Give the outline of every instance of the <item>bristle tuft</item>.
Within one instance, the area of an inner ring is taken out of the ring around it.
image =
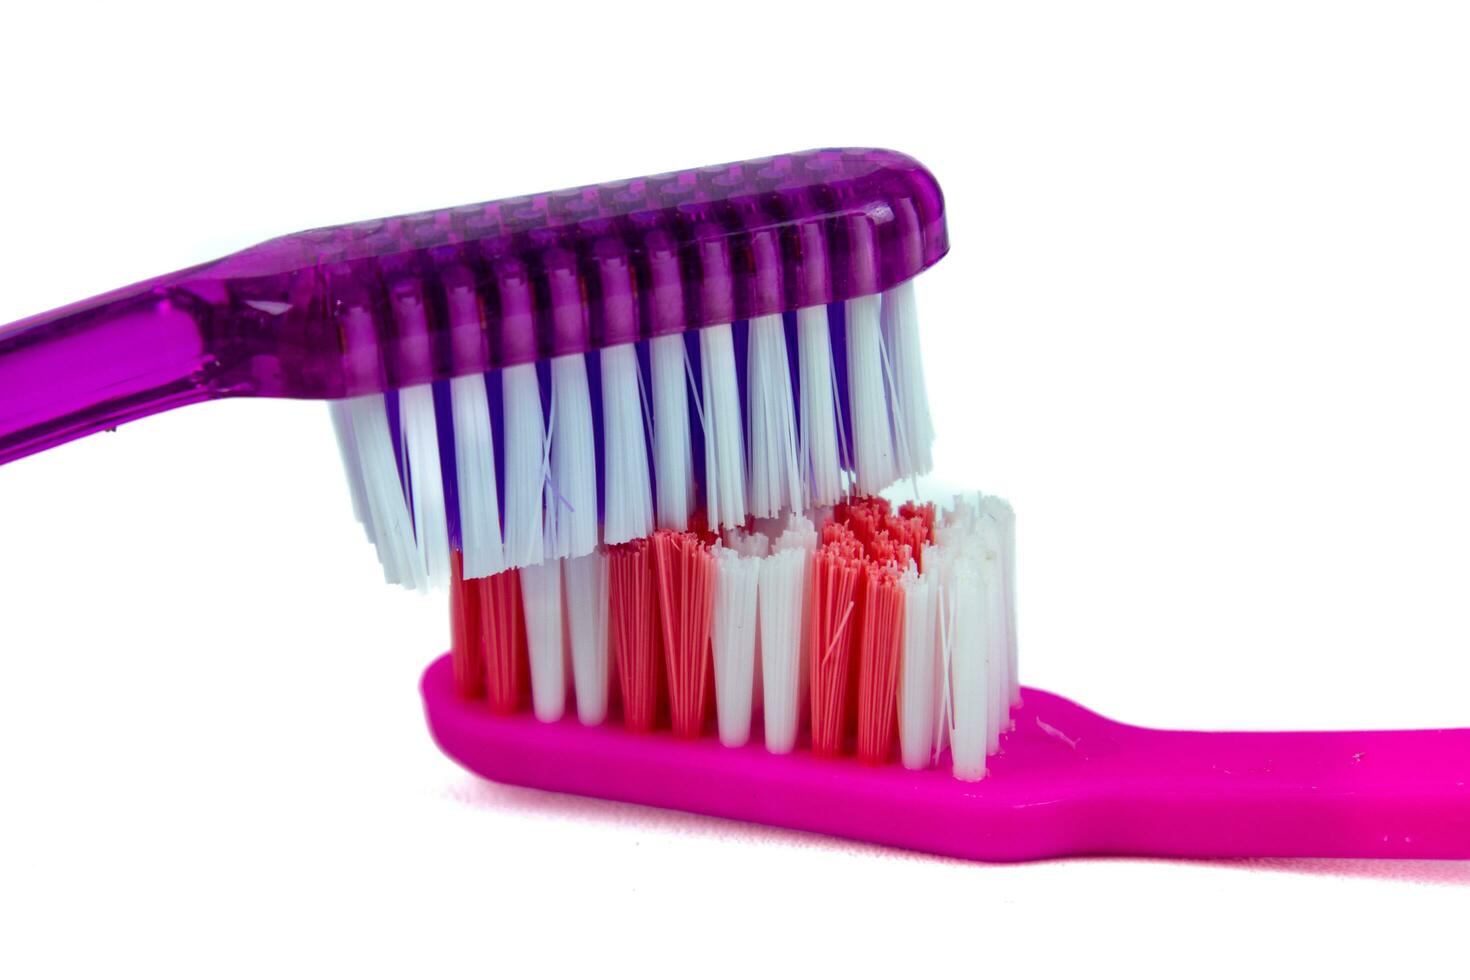
[[[704,427],[706,510],[710,528],[714,529],[742,525],[747,516],[745,485],[745,450],[740,399],[731,325],[725,324],[699,330],[700,342],[702,417]]]
[[[703,730],[710,681],[711,635],[715,588],[715,568],[710,549],[696,534],[659,531],[652,536],[660,623],[668,684],[671,720],[675,735],[682,738],[697,738]]]
[[[604,514],[604,539],[607,544],[618,544],[650,534],[654,527],[653,500],[648,465],[644,399],[637,353],[633,344],[623,344],[603,349],[600,354],[601,388],[605,469]]]
[[[749,478],[749,510],[757,518],[774,518],[786,511],[800,512],[805,504],[798,454],[798,435],[784,323],[780,316],[756,317],[750,321],[747,358]]]
[[[662,665],[652,544],[650,539],[643,538],[608,549],[609,611],[612,650],[619,677],[624,726],[631,731],[646,732],[653,729],[658,712]]]

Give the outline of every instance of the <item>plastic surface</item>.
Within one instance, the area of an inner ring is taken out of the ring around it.
[[[1470,859],[1470,729],[1372,732],[1228,733],[1159,731],[1118,724],[1044,690],[1023,689],[1024,702],[986,779],[973,784],[957,780],[943,767],[913,773],[896,764],[871,768],[852,759],[820,760],[801,748],[791,755],[772,755],[757,744],[725,749],[712,735],[691,743],[666,733],[633,734],[613,724],[589,728],[570,718],[544,725],[527,714],[500,717],[455,695],[449,656],[435,660],[423,676],[422,691],[430,730],[444,752],[475,774],[508,783],[708,814],[969,859],[1013,861],[1079,854],[1119,854],[1191,857],[1307,856]]]
[[[0,463],[174,405],[232,394],[335,399],[880,292],[935,264],[948,250],[942,195],[932,175],[913,159],[887,150],[832,148],[310,231],[275,239],[234,255],[0,328]]]

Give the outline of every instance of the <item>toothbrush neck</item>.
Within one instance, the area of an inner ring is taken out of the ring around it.
[[[0,328],[0,465],[72,439],[170,408],[215,397],[213,361],[200,322],[210,314],[207,306],[155,279],[70,307]]]

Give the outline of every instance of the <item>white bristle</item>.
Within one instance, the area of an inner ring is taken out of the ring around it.
[[[749,323],[747,370],[747,417],[750,481],[749,508],[754,517],[773,518],[785,510],[802,510],[804,497],[798,451],[798,435],[787,345],[782,316],[754,317]]]
[[[799,374],[801,465],[806,479],[809,498],[814,505],[832,505],[841,499],[843,490],[839,445],[837,392],[827,310],[824,305],[801,308],[797,314],[797,337]]]
[[[689,383],[685,342],[681,335],[666,335],[653,338],[649,343],[652,402],[655,481],[658,527],[681,531],[687,528],[693,504],[694,485],[689,405]]]
[[[902,761],[908,769],[923,769],[929,766],[933,757],[936,707],[937,605],[935,598],[937,575],[931,570],[921,577],[912,565],[899,580],[904,594],[904,619],[899,702],[899,730]]]
[[[432,385],[425,384],[410,387],[399,391],[401,435],[409,485],[417,548],[426,574],[426,586],[432,588],[446,588],[449,578],[449,552],[443,486]]]
[[[578,718],[585,725],[599,725],[605,720],[608,708],[610,653],[608,638],[608,559],[606,553],[600,550],[565,562],[566,614]]]
[[[527,567],[541,562],[544,552],[543,509],[543,490],[546,474],[546,429],[535,365],[523,364],[505,368],[502,372],[502,395],[505,442],[504,478],[505,518],[505,554],[507,567]]]
[[[564,714],[566,690],[562,584],[562,562],[549,559],[543,563],[525,566],[519,572],[531,680],[533,711],[537,719],[546,722],[558,720]]]
[[[878,295],[849,299],[846,304],[848,389],[857,490],[862,493],[878,494],[897,480],[900,475],[896,467],[884,364],[883,342],[880,319],[880,300]]]
[[[766,749],[774,753],[789,753],[795,745],[807,683],[806,641],[811,568],[818,537],[811,519],[792,514],[784,531],[774,540],[769,557],[761,559],[759,591],[760,664]]]
[[[702,407],[701,416],[704,426],[706,511],[710,529],[742,525],[747,517],[745,486],[745,452],[739,387],[731,324],[704,327],[699,333],[700,345]]]
[[[1004,593],[1006,673],[1008,684],[1008,701],[1010,706],[1020,705],[1020,688],[1018,674],[1018,647],[1016,629],[1015,564],[1016,551],[1015,542],[1015,513],[1010,504],[1002,498],[987,495],[982,501],[982,508],[997,522],[1000,547],[1000,586]]]
[[[376,545],[387,582],[417,588],[425,587],[427,580],[415,540],[412,522],[400,479],[383,395],[356,396],[346,402],[363,479],[363,486],[373,525],[372,539]]]
[[[475,374],[452,379],[450,384],[464,578],[480,578],[499,573],[507,568],[501,530],[493,432],[491,425],[487,392],[483,375]]]
[[[897,463],[900,478],[928,473],[933,468],[932,451],[934,433],[920,349],[917,310],[913,283],[912,278],[883,293],[881,303],[882,332],[889,363]]]
[[[716,574],[712,642],[718,732],[721,743],[729,747],[744,745],[750,737],[757,631],[757,592],[761,563],[759,558],[742,556],[729,549],[717,546],[714,551]]]
[[[968,555],[955,560],[946,592],[949,619],[948,628],[950,651],[949,673],[951,722],[950,741],[954,775],[963,780],[980,780],[986,773],[989,695],[987,679],[987,630],[984,616],[985,604],[983,577],[979,559]]]
[[[763,557],[769,553],[770,545],[768,536],[764,533],[757,531],[748,531],[742,528],[728,528],[723,533],[723,542],[725,547],[744,557]]]
[[[768,750],[775,753],[788,753],[794,748],[800,716],[804,610],[810,553],[799,547],[779,550],[760,561],[759,584],[760,601],[759,618],[761,641],[765,743]]]
[[[1009,684],[1005,676],[1005,617],[998,534],[995,524],[988,515],[981,518],[980,537],[982,544],[982,596],[986,637],[987,721],[986,754],[994,754],[999,748],[1000,733],[1006,725],[1009,696]]]
[[[338,444],[345,475],[348,482],[354,516],[363,526],[369,540],[373,542],[374,530],[361,469],[361,464],[352,429],[349,409],[343,401],[328,402],[329,412]]]
[[[653,500],[648,465],[644,404],[636,349],[631,343],[604,348],[600,353],[605,479],[604,506],[604,541],[610,545],[649,535],[653,529]]]
[[[548,429],[550,441],[551,491],[548,506],[548,517],[556,557],[578,557],[591,553],[598,544],[598,523],[595,450],[589,386],[584,354],[556,356],[551,362],[552,414]]]

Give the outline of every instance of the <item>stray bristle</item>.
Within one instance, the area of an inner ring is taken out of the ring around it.
[[[666,666],[671,720],[674,733],[681,738],[697,738],[703,730],[710,681],[711,635],[715,587],[715,564],[709,548],[695,533],[659,531],[652,537],[659,618]]]

